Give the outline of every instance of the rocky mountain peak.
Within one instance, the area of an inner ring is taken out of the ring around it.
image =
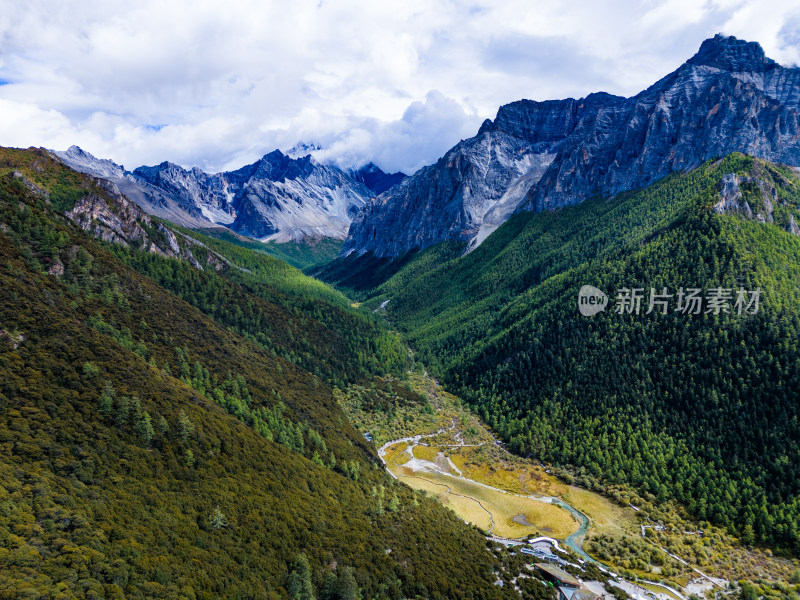
[[[313,238],[330,237],[343,239],[355,214],[374,193],[337,167],[321,165],[309,154],[296,159],[284,154],[279,149],[265,155],[256,163],[231,174],[231,180],[237,182],[233,203],[237,211],[236,219],[230,226],[234,231],[257,238],[283,242]]]
[[[88,158],[86,157],[95,158],[91,154],[84,151],[83,149],[76,145],[72,145],[63,153],[67,156],[74,158]]]
[[[262,163],[275,164],[285,164],[292,160],[293,160],[289,155],[285,154],[278,149],[272,151],[265,154],[260,160]]]
[[[159,177],[163,177],[165,173],[185,173],[185,170],[177,164],[167,161],[163,161],[162,163],[152,166],[140,166],[134,170],[134,174],[143,179],[149,183],[153,184],[157,182]]]
[[[726,36],[718,34],[713,38],[707,39],[702,44],[699,50],[687,63],[691,65],[702,65],[712,67],[731,72],[763,72],[774,69],[779,66],[776,62],[766,56],[761,46],[756,42],[748,42],[732,36]]]
[[[273,181],[282,181],[307,177],[319,166],[310,154],[297,158],[287,155],[276,149],[266,154],[258,161],[254,174],[260,177],[265,177]]]
[[[322,148],[319,144],[313,143],[300,142],[283,153],[292,158],[300,158],[314,152],[322,150]]]
[[[373,162],[370,162],[359,169],[349,171],[349,174],[352,179],[361,183],[375,194],[378,195],[400,183],[407,177],[403,172],[387,173],[385,172]]]
[[[107,159],[99,159],[76,145],[72,145],[65,151],[50,151],[67,165],[80,171],[99,177],[124,177],[125,173],[124,167],[113,162]]]
[[[492,127],[493,123],[493,121],[492,120],[487,118],[483,122],[479,130],[477,135],[481,135],[490,131]]]

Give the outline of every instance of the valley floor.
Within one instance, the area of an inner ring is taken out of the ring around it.
[[[691,541],[702,546],[709,558],[713,549],[724,554],[726,560],[697,565],[664,547],[677,548],[671,527],[662,526],[664,512],[656,512],[657,522],[637,505],[624,505],[602,494],[560,481],[548,468],[535,461],[510,454],[484,424],[461,404],[460,399],[445,391],[427,373],[412,374],[408,382],[393,382],[395,388],[402,385],[428,399],[424,408],[400,402],[374,412],[364,395],[385,393],[366,387],[341,393],[338,400],[354,424],[379,446],[379,454],[389,472],[400,481],[433,497],[493,539],[524,540],[542,537],[559,539],[577,562],[587,560],[624,575],[619,581],[623,589],[635,598],[682,599],[692,594],[727,592],[729,581],[761,575],[787,575],[796,563],[740,548],[727,552],[725,545],[734,543],[719,532],[707,532],[705,539],[695,536]],[[689,528],[681,526],[682,539],[689,537]]]

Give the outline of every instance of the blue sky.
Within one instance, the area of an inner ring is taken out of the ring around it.
[[[0,26],[0,145],[64,149],[73,144],[131,168],[167,160],[212,171],[239,167],[276,148],[287,149],[302,141],[323,146],[317,158],[351,167],[372,160],[386,170],[411,172],[432,162],[461,139],[474,135],[484,118],[494,118],[499,105],[522,98],[540,100],[584,95],[600,90],[623,95],[633,95],[693,56],[703,39],[721,32],[761,43],[769,56],[784,64],[800,63],[800,5],[795,1],[671,0],[663,2],[525,1],[385,0],[379,1],[322,0],[206,2],[202,0],[161,2],[2,0]]]

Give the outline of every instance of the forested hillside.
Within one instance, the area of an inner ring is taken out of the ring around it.
[[[800,239],[790,232],[800,209],[800,179],[789,169],[736,154],[684,174],[670,176],[645,189],[552,212],[517,214],[470,254],[452,259],[462,248],[440,245],[411,258],[395,275],[370,292],[361,292],[373,309],[383,305],[389,320],[404,332],[417,356],[441,375],[449,388],[467,400],[516,451],[612,484],[626,483],[657,499],[677,498],[696,518],[727,526],[746,543],[766,544],[800,552],[800,426],[798,422],[800,370],[797,342],[800,331]],[[677,311],[679,288],[730,289],[728,312],[709,310],[706,303],[698,315]],[[608,309],[590,318],[577,312],[578,290],[584,285],[593,285],[610,295]],[[367,255],[334,263],[322,273],[333,281],[348,261],[346,287],[357,288],[359,264],[374,261]],[[743,183],[741,206],[720,206],[721,180],[729,174],[736,174]],[[621,288],[642,288],[644,296],[639,314],[617,313],[616,296]],[[738,290],[761,290],[759,310],[738,313],[734,305]],[[673,295],[666,315],[659,304],[647,315],[650,288]]]
[[[232,244],[191,232],[191,238],[205,244],[192,253],[205,268],[201,270],[189,263],[119,245],[109,248],[120,260],[244,337],[327,380],[341,382],[384,372],[402,373],[407,368],[408,354],[396,335],[389,333],[371,314],[354,310],[346,297],[282,261]],[[208,262],[212,251],[229,261],[224,269],[218,270]]]
[[[99,241],[62,215],[88,194],[106,198],[113,210],[122,211],[91,178],[71,172],[43,152],[3,150],[0,160],[0,569],[0,596],[6,598],[359,598],[490,598],[517,597],[516,592],[493,585],[502,567],[481,536],[436,503],[393,482],[380,466],[372,446],[351,426],[336,403],[329,380],[354,381],[377,371],[406,368],[402,346],[372,319],[350,308],[343,298],[269,257],[240,254],[222,245],[214,255],[192,242],[197,265],[120,244]]]

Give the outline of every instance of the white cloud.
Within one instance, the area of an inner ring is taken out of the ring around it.
[[[345,167],[357,167],[363,165],[365,158],[372,160],[388,171],[402,170],[411,173],[431,162],[443,154],[455,143],[476,133],[481,121],[478,115],[469,113],[457,102],[435,90],[428,93],[423,101],[414,101],[406,110],[400,119],[386,123],[373,119],[355,120],[348,125],[331,133],[331,137],[318,141],[324,150],[314,154],[320,161],[334,160]]]
[[[288,148],[301,141],[321,143],[327,148],[319,157],[350,165],[373,160],[385,169],[411,171],[436,159],[461,138],[474,134],[483,118],[493,118],[499,105],[521,98],[542,99],[583,95],[599,89],[625,95],[636,93],[692,56],[703,39],[721,31],[761,43],[769,55],[784,63],[798,63],[800,12],[792,0],[640,1],[418,0],[367,2],[352,0],[297,0],[291,3],[257,0],[222,2],[191,0],[126,2],[103,0],[68,3],[55,0],[28,0],[24,3],[6,3],[0,14],[0,138],[0,145],[37,145],[62,149],[75,142],[93,153],[133,167],[168,160],[212,170],[237,167],[277,147]]]

